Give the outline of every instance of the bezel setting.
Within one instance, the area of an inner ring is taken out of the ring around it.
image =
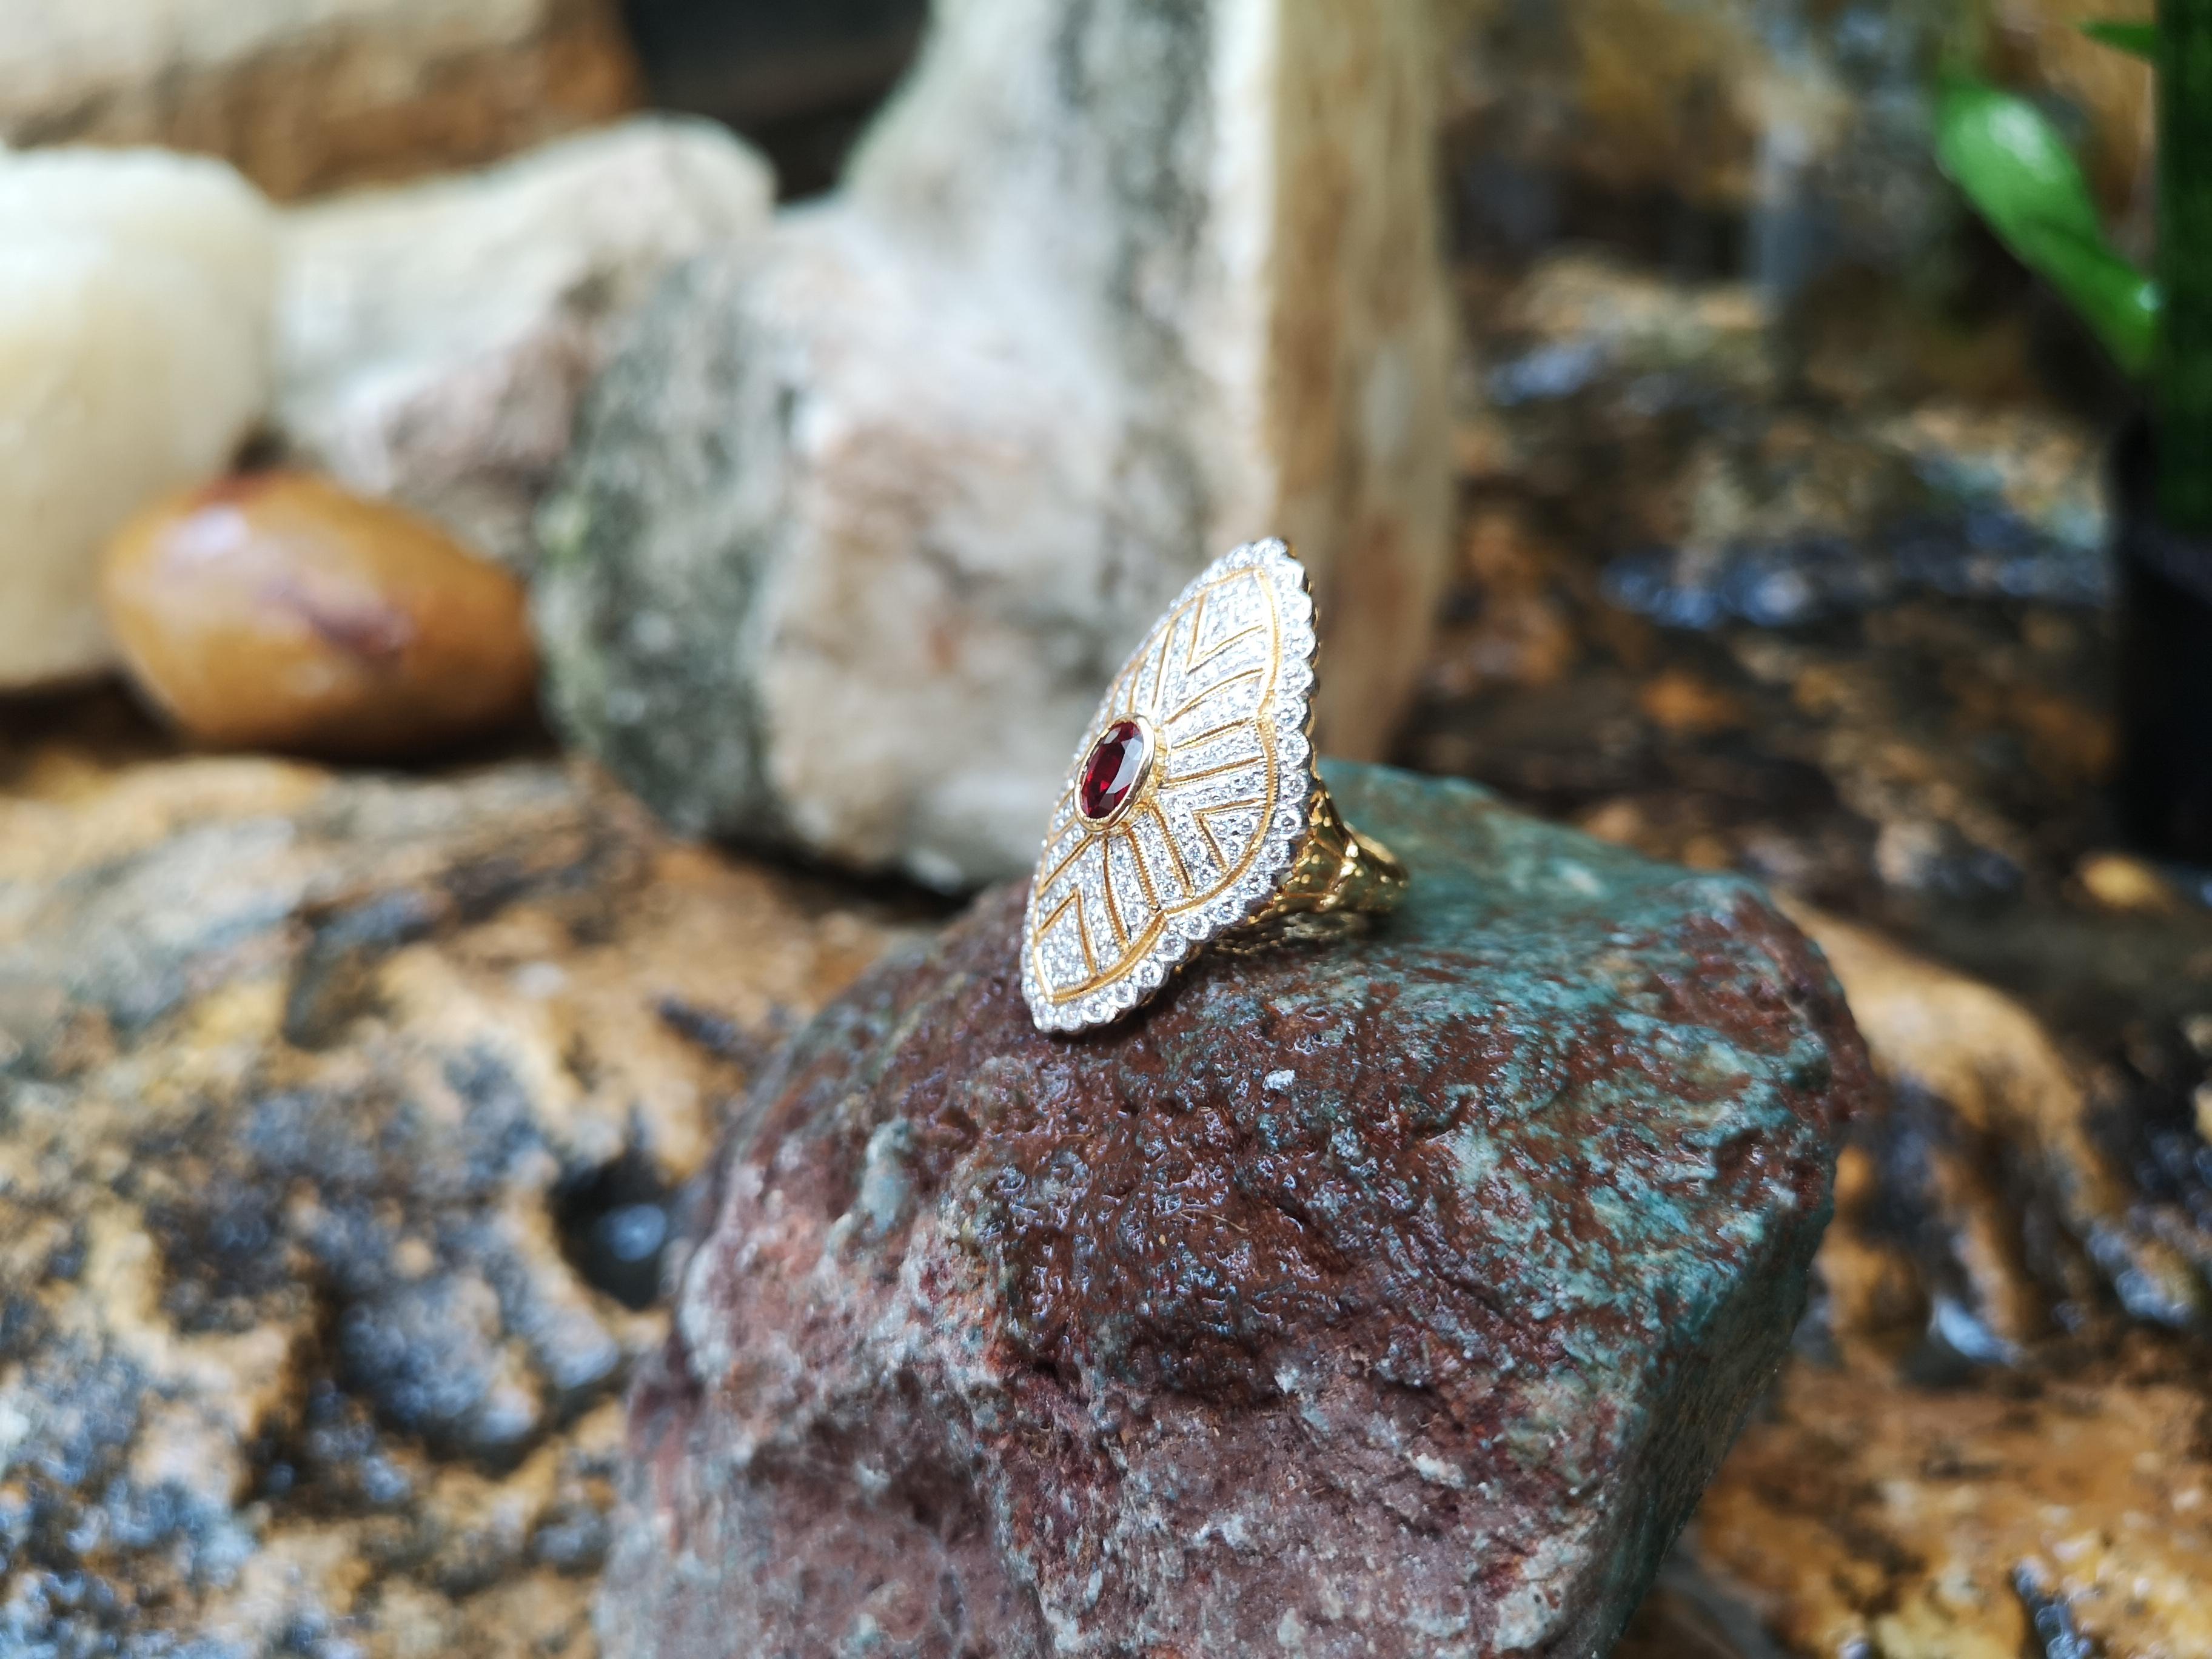
[[[1316,635],[1305,571],[1284,542],[1273,538],[1242,544],[1207,567],[1185,587],[1121,670],[1078,744],[1067,783],[1053,813],[1026,906],[1021,958],[1024,997],[1040,1030],[1070,1033],[1114,1021],[1153,994],[1197,949],[1247,922],[1273,897],[1305,846],[1315,790],[1310,736]],[[1106,818],[1087,820],[1078,801],[1083,770],[1103,735],[1122,719],[1139,720],[1148,745],[1139,782]]]
[[[1088,750],[1079,758],[1074,774],[1078,794],[1077,812],[1084,823],[1104,832],[1121,822],[1144,795],[1159,747],[1151,720],[1142,714],[1126,715],[1105,723]],[[1127,791],[1105,813],[1093,817],[1083,805],[1082,795],[1086,775],[1096,753],[1117,726],[1126,722],[1133,727],[1140,746],[1137,775]]]

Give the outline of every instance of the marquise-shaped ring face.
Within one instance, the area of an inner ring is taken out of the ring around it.
[[[1158,989],[1188,954],[1266,907],[1304,845],[1314,787],[1308,727],[1316,640],[1304,571],[1282,541],[1243,544],[1212,564],[1184,590],[1121,670],[1079,744],[1067,785],[1054,811],[1027,904],[1022,964],[1024,994],[1039,1029],[1069,1032],[1115,1019]]]

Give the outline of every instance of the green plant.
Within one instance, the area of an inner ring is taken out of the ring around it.
[[[1946,87],[1938,112],[1938,159],[2002,242],[2065,296],[2126,372],[2147,382],[2158,441],[2160,517],[2177,529],[2212,535],[2212,0],[2160,0],[2157,23],[2100,22],[2085,26],[2091,37],[2154,63],[2159,85],[2158,244],[2155,274],[2147,273],[2113,246],[2104,229],[2077,160],[2048,118],[2030,101],[1970,77],[1956,77]]]

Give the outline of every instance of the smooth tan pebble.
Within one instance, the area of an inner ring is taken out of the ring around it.
[[[275,471],[240,475],[149,509],[126,525],[109,547],[101,574],[106,620],[132,678],[149,700],[195,740],[224,748],[282,750],[342,758],[396,758],[432,750],[516,720],[532,704],[538,671],[523,586],[509,572],[473,554],[439,526],[408,511],[359,497],[313,475]]]

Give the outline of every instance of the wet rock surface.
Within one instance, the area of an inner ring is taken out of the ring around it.
[[[436,524],[389,504],[364,499],[313,475],[270,471],[234,476],[145,512],[120,532],[103,562],[101,587],[107,624],[132,679],[152,704],[193,738],[215,747],[258,748],[354,759],[409,757],[514,726],[534,704],[538,665],[520,580],[465,548]]]
[[[1647,251],[1657,264],[1705,259],[1749,266],[1761,280],[1787,289],[1837,257],[1894,270],[1925,256],[1943,221],[1943,190],[1925,142],[1927,64],[1956,21],[1942,0],[1873,0],[1838,10],[1807,10],[1788,0],[1578,0],[1572,5],[1534,8],[1504,0],[1455,0],[1464,25],[1448,87],[1447,134],[1462,156],[1455,195],[1462,242],[1475,250],[1527,254],[1542,246],[1598,239]],[[2008,23],[2033,7],[2008,8]]]
[[[1830,1163],[1845,1116],[1867,1098],[1866,1058],[1821,961],[1747,884],[1685,876],[1509,811],[1482,793],[1375,769],[1335,767],[1330,782],[1350,817],[1388,842],[1414,872],[1407,906],[1383,927],[1328,946],[1207,957],[1137,1023],[1073,1042],[1033,1030],[1014,969],[1020,893],[994,894],[926,953],[884,965],[801,1036],[746,1105],[716,1179],[710,1227],[683,1273],[673,1339],[634,1401],[629,1507],[617,1533],[601,1624],[609,1650],[645,1658],[754,1653],[1599,1652],[1620,1629],[1704,1480],[1783,1351],[1826,1210]]]
[[[2118,1102],[2021,1003],[1833,919],[1803,917],[1835,966],[1888,1088],[1856,1127],[1838,1168],[1837,1217],[1816,1263],[1814,1305],[1781,1385],[1747,1431],[1701,1504],[1684,1561],[1729,1591],[1757,1640],[1788,1654],[2147,1656],[2195,1651],[2212,1638],[2212,1459],[2202,1328],[2211,1235],[2166,1182],[2146,1178],[2113,1133]]]
[[[2085,36],[2074,0],[2014,0],[1966,23],[1951,0],[1869,0],[1841,8],[1808,8],[1796,0],[1577,0],[1562,6],[1531,6],[1508,0],[1454,0],[1452,55],[1443,106],[1459,246],[1477,259],[1522,258],[1559,246],[1602,245],[1632,254],[1657,270],[1745,275],[1771,294],[1798,295],[1841,270],[1878,275],[1890,291],[1944,283],[1955,208],[1927,140],[1942,67],[1966,68],[2036,100],[2076,144],[2108,221],[2131,229],[2151,214],[2148,66]],[[1862,291],[1852,307],[1864,314],[1881,303]]]
[[[2202,1362],[2149,1344],[2104,1367],[2036,1367],[1997,1387],[1917,1386],[1887,1363],[1793,1367],[1699,1510],[1692,1552],[1760,1608],[1782,1650],[1792,1654],[2148,1656],[2211,1650],[2212,1459],[2207,1453]]]
[[[2118,850],[2101,790],[2112,756],[2097,441],[2092,426],[2022,396],[2013,349],[1916,329],[1905,316],[1839,305],[1792,317],[1744,284],[1686,282],[1577,254],[1470,278],[1483,377],[1459,434],[1467,503],[1462,579],[1407,753],[1655,856],[1753,873],[1782,890],[1837,970],[1886,1085],[1844,1153],[1812,1310],[1778,1390],[1721,1472],[1635,1635],[1639,1656],[2102,1654],[2132,1659],[2202,1646],[2208,1539],[2201,1517],[2212,1237],[2212,933],[2201,872],[2156,867]]]
[[[777,1035],[871,959],[886,935],[876,919],[814,888],[669,845],[620,797],[553,767],[520,762],[441,780],[336,776],[308,767],[229,759],[118,765],[143,739],[100,708],[73,721],[27,716],[0,746],[0,1651],[42,1655],[589,1656],[588,1601],[605,1543],[628,1367],[665,1328],[649,1301],[678,1191],[706,1158],[720,1113]]]
[[[1677,283],[1575,255],[1543,262],[1493,297],[1483,399],[1460,432],[1469,500],[1461,589],[1406,751],[1429,769],[1468,775],[1659,856],[1746,870],[1953,958],[2016,972],[2021,954],[1992,935],[2080,919],[2075,866],[2111,843],[2099,787],[2112,761],[2097,447],[2088,428],[2047,411],[2009,410],[1959,396],[1900,362],[1914,344],[1847,323],[1807,342],[1743,285]]]

